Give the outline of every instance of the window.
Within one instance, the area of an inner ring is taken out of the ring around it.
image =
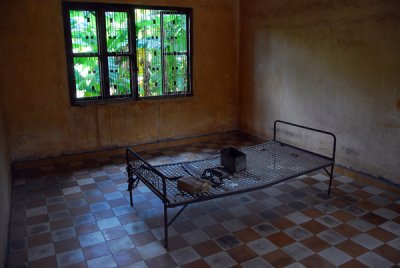
[[[63,2],[63,9],[68,71],[71,102],[75,104],[90,102],[101,102],[118,99],[136,99],[157,98],[171,96],[187,96],[192,94],[191,72],[192,68],[191,57],[191,9],[178,8],[149,7],[126,5]]]

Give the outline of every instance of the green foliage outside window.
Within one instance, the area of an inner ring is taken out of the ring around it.
[[[139,96],[143,97],[150,96],[158,96],[166,94],[182,93],[187,92],[187,71],[187,38],[186,15],[173,13],[160,10],[135,9],[136,32],[137,38],[136,44],[137,54]],[[160,46],[163,42],[163,47]]]
[[[110,88],[110,96],[130,94],[131,90],[131,84],[129,62],[129,57],[122,56],[118,57],[108,57],[109,80]]]
[[[107,52],[129,52],[128,39],[128,17],[126,12],[105,12],[106,33],[107,47]]]
[[[93,10],[69,9],[68,11],[72,50],[73,76],[76,92],[75,99],[98,98],[105,98],[109,96],[132,96],[132,73],[131,66],[137,66],[136,74],[137,82],[137,96],[146,97],[189,93],[188,55],[188,35],[187,14],[171,10],[163,10],[127,8],[123,11],[99,11],[94,3]],[[131,51],[130,35],[136,43],[136,51]],[[135,27],[129,27],[129,23],[135,21]],[[103,21],[105,25],[98,25],[98,21]],[[105,44],[105,48],[101,48],[101,44]],[[105,96],[103,90],[107,89]],[[134,31],[129,33],[130,28]]]
[[[97,36],[96,13],[93,11],[89,11],[71,10],[70,12],[71,36],[73,53],[95,53],[98,51],[97,40]]]
[[[76,92],[77,98],[90,97],[96,97],[101,95],[100,90],[100,80],[98,58],[96,57],[74,57],[74,66],[76,86]]]

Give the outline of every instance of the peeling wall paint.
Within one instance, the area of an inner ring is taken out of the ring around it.
[[[271,136],[274,119],[281,119],[333,132],[338,138],[337,163],[347,167],[400,183],[400,113],[398,101],[400,97],[400,2],[387,0],[328,1],[323,0],[293,1],[253,0],[249,6],[248,1],[241,1],[240,57],[239,108],[239,129],[263,137]]]
[[[236,68],[237,54],[236,40],[238,31],[235,30],[237,2],[229,0],[192,0],[188,1],[180,0],[163,1],[159,0],[145,1],[135,1],[135,4],[180,6],[193,8],[194,51],[193,82],[194,97],[178,99],[135,101],[80,107],[71,107],[69,97],[61,5],[61,1],[49,0],[22,0],[20,1],[3,1],[0,13],[0,32],[3,37],[0,46],[2,61],[0,76],[0,84],[4,89],[4,98],[0,102],[5,108],[5,115],[12,160],[40,158],[133,144],[143,143],[175,138],[180,138],[229,131],[237,129],[237,72]],[[120,3],[133,3],[127,1],[106,1]]]
[[[0,1],[0,34],[5,37],[0,44],[0,88],[3,94],[0,103],[4,112],[4,123],[11,160],[42,158],[127,145],[194,136],[238,129],[262,137],[271,136],[274,119],[282,119],[334,132],[338,137],[338,163],[379,177],[383,177],[399,183],[400,149],[400,52],[400,2],[392,0],[366,0],[346,1],[310,0],[292,1],[254,0],[250,2],[241,0],[169,0],[134,1],[138,4],[147,4],[192,7],[194,11],[194,98],[118,103],[77,107],[70,106],[68,87],[61,8],[61,1],[55,0]],[[307,146],[323,149],[325,143],[319,139],[316,146],[305,140],[305,135],[286,134],[302,139]],[[132,3],[127,0],[109,2]]]

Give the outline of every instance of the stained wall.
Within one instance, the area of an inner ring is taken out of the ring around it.
[[[382,0],[330,1],[324,0],[285,1],[262,0],[242,1],[240,3],[240,47],[239,110],[238,117],[240,130],[263,137],[271,136],[274,119],[281,119],[331,131],[337,135],[337,164],[400,183],[400,19],[400,1]]]
[[[3,117],[3,110],[0,106],[0,267],[5,267],[5,260],[7,248],[8,232],[10,211],[11,201],[11,164],[9,156],[7,142],[5,133],[5,129]],[[0,98],[2,97],[1,90],[0,92]]]
[[[194,46],[193,85],[194,97],[177,99],[140,101],[76,107],[70,105],[68,88],[61,1],[51,0],[21,0],[19,1],[2,1],[0,12],[0,32],[3,37],[0,46],[1,51],[0,84],[4,90],[4,98],[1,102],[5,109],[5,120],[12,160],[24,160],[82,152],[133,144],[139,144],[222,132],[237,129],[237,33],[235,29],[238,3],[230,0],[172,0],[167,2],[159,0],[145,1],[106,1],[110,2],[193,7]]]

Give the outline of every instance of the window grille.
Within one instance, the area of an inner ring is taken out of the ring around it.
[[[118,99],[131,99],[162,98],[170,96],[190,96],[192,92],[191,74],[192,70],[191,53],[191,9],[135,6],[131,5],[65,2],[63,4],[65,34],[71,102],[77,104],[88,102],[101,102]]]

